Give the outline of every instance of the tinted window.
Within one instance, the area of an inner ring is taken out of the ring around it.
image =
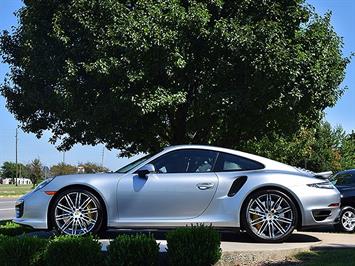
[[[215,170],[216,172],[229,171],[236,171],[251,170],[255,170],[264,168],[264,167],[261,163],[242,157],[225,153],[219,153],[219,155],[217,161]]]
[[[355,175],[350,173],[342,173],[344,174],[339,174],[334,177],[332,181],[335,185],[346,185],[355,184]]]
[[[155,168],[158,173],[191,173],[208,172],[212,171],[215,161],[217,153],[212,151],[206,150],[193,150],[179,150],[170,152],[158,158],[151,163],[155,166]]]

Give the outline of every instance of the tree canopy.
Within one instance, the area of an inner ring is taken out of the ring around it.
[[[77,174],[77,167],[69,164],[64,163],[61,163],[51,166],[50,171],[51,176],[67,175],[72,174]]]
[[[313,128],[301,128],[298,132],[291,136],[287,137],[283,137],[276,134],[258,139],[250,140],[244,144],[243,150],[258,154],[266,157],[292,165],[312,170],[316,172],[327,171],[331,170],[335,172],[342,170],[355,168],[355,138],[354,134],[348,134],[339,126],[334,128],[327,122],[323,121]]]
[[[0,172],[0,177],[12,179],[12,182],[15,183],[16,173],[17,170],[18,171],[17,174],[18,176],[16,177],[28,177],[28,171],[27,166],[21,163],[16,164],[15,162],[6,161],[1,165]]]
[[[122,149],[122,155],[153,151],[169,144],[193,143],[217,145],[231,147],[255,137],[259,138],[273,134],[291,135],[301,128],[319,122],[323,109],[334,105],[343,92],[339,85],[343,79],[346,66],[349,60],[342,55],[342,41],[330,25],[330,14],[320,16],[302,0],[268,0],[260,1],[238,0],[70,0],[24,0],[25,6],[18,11],[19,25],[11,32],[4,32],[1,37],[0,48],[4,62],[10,64],[11,70],[2,87],[2,93],[6,98],[8,108],[22,124],[22,128],[39,136],[46,130],[52,131],[51,142],[59,144],[58,149],[68,149],[76,143],[91,144],[103,143],[109,148]]]
[[[75,174],[82,173],[98,173],[107,172],[110,170],[109,169],[96,163],[91,162],[88,162],[84,163],[80,163],[76,166],[64,163],[60,163],[55,165],[51,165],[50,172],[52,176],[65,175]]]
[[[88,162],[84,163],[79,163],[78,166],[83,168],[83,172],[86,173],[100,173],[109,172],[109,169],[96,163]]]
[[[34,159],[31,163],[27,165],[28,170],[29,174],[28,178],[29,178],[34,186],[39,183],[43,178],[44,180],[44,175],[43,166],[40,160],[38,159]]]

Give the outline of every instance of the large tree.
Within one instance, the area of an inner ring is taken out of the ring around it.
[[[355,166],[355,158],[354,154],[355,148],[355,142],[342,128],[338,126],[334,128],[327,122],[323,121],[313,128],[302,128],[294,135],[287,137],[280,136],[276,134],[272,136],[264,137],[258,140],[250,140],[245,143],[243,149],[250,152],[254,153],[292,165],[318,172],[331,170],[335,172],[341,170],[348,169]]]
[[[29,174],[28,171],[27,166],[23,165],[25,164],[19,163],[17,164],[17,168],[15,162],[13,162],[7,161],[3,163],[0,169],[0,177],[12,179],[12,183],[15,183],[16,181],[16,174],[17,172],[17,177],[25,177],[27,178]]]
[[[96,163],[88,162],[84,163],[80,163],[79,162],[78,167],[82,167],[84,171],[84,173],[100,173],[109,172],[109,169]]]
[[[343,90],[340,86],[348,60],[342,56],[342,41],[334,31],[330,23],[330,14],[320,17],[302,0],[265,0],[261,1],[239,0],[88,0],[25,0],[23,8],[18,11],[19,24],[12,33],[4,32],[1,38],[1,50],[4,61],[11,66],[11,71],[2,88],[2,94],[7,98],[7,107],[22,124],[23,130],[41,135],[44,130],[50,130],[52,134],[51,142],[59,142],[59,149],[68,149],[76,143],[89,144],[105,143],[108,148],[119,148],[125,155],[156,150],[168,144],[195,143],[215,144],[229,147],[254,137],[266,136],[271,133],[288,134],[295,132],[301,127],[319,120],[324,109],[335,104]]]
[[[50,170],[50,174],[53,176],[63,175],[76,174],[77,172],[77,167],[72,165],[63,163],[61,163],[51,166]]]
[[[40,182],[44,177],[43,166],[40,160],[38,159],[34,159],[31,163],[27,165],[27,167],[29,172],[29,176],[28,177],[31,181],[33,185],[34,186]]]

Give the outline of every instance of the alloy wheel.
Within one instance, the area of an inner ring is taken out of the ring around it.
[[[293,230],[295,221],[295,217],[294,208],[292,208],[290,201],[285,198],[282,194],[277,193],[264,193],[251,200],[246,210],[247,211],[246,218],[247,216],[247,221],[251,230],[258,238],[266,240],[270,240],[281,239],[287,235]]]
[[[341,217],[341,221],[342,225],[346,230],[350,232],[355,230],[355,213],[353,211],[349,210],[348,210],[344,212]]]
[[[99,218],[99,211],[97,202],[90,194],[83,192],[71,192],[63,195],[57,202],[54,212],[54,219],[58,229],[64,234],[73,235],[83,235],[88,233],[92,231],[97,223]]]

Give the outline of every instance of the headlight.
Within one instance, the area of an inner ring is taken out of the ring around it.
[[[39,190],[43,188],[51,182],[54,178],[53,176],[52,178],[48,178],[39,184],[38,185],[34,190],[35,191]]]
[[[309,187],[312,187],[326,189],[334,189],[335,187],[331,182],[327,181],[325,182],[316,183],[312,184],[308,184]]]

